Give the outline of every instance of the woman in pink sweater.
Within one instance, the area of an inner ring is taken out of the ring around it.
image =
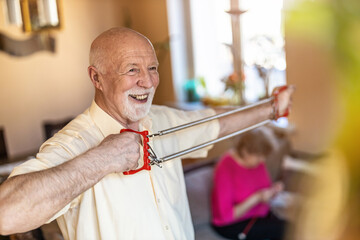
[[[283,190],[283,184],[279,182],[272,184],[270,177],[264,162],[266,158],[272,151],[272,144],[262,131],[258,129],[241,135],[235,147],[225,154],[221,158],[215,169],[214,178],[214,183],[212,195],[212,226],[221,236],[231,239],[269,239],[273,240],[282,239],[284,234],[285,222],[279,219],[271,213],[268,202],[279,192]]]

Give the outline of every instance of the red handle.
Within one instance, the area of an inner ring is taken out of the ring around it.
[[[281,117],[287,117],[289,114],[289,106],[282,115],[279,114],[278,103],[278,95],[282,92],[288,89],[288,87],[289,86],[285,85],[283,86],[282,86],[275,88],[272,94],[274,97],[275,116],[275,120],[276,120]]]
[[[144,154],[143,158],[144,164],[142,167],[135,170],[132,170],[123,172],[124,175],[131,175],[136,173],[142,170],[151,170],[150,160],[149,159],[149,155],[148,151],[149,147],[147,143],[149,142],[148,133],[148,131],[142,131],[142,132],[131,130],[133,129],[121,129],[120,133],[128,131],[131,132],[139,134],[143,137],[143,150]]]

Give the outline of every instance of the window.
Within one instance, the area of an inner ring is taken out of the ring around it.
[[[182,89],[186,81],[190,79],[205,79],[207,93],[215,98],[224,94],[225,85],[222,80],[233,73],[234,69],[231,48],[233,39],[232,30],[232,15],[227,12],[231,10],[231,6],[237,0],[188,0],[182,1],[168,0],[171,43],[172,50],[177,45],[176,51],[182,53],[180,58],[177,52],[172,52],[172,63],[176,89]],[[239,9],[247,11],[240,15],[241,55],[245,76],[245,101],[254,102],[261,98],[266,97],[265,80],[268,80],[268,93],[275,87],[286,83],[285,71],[286,67],[282,29],[282,14],[283,0],[238,0]],[[181,91],[178,95],[180,100],[187,99]],[[259,72],[263,74],[261,78]]]

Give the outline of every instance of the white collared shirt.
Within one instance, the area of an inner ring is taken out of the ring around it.
[[[157,239],[194,239],[194,232],[187,198],[181,159],[175,159],[163,163],[163,167],[152,166],[151,171],[144,170],[132,175],[124,175],[120,173],[109,174],[66,206],[52,218],[49,222],[56,218],[64,238],[73,240],[78,239],[90,240],[95,239],[111,240],[120,239]],[[15,168],[11,176],[45,169],[56,166],[77,156],[100,143],[107,135],[118,133],[124,127],[106,113],[93,102],[90,108],[76,118],[57,134],[42,145],[36,157]],[[163,157],[213,139],[217,138],[219,131],[219,125],[217,120],[150,140],[151,145],[158,156]],[[185,112],[166,107],[153,105],[147,117],[140,121],[140,131],[147,130],[151,133],[203,118],[215,114],[213,110],[209,109],[195,112]],[[204,157],[208,154],[209,147],[189,154],[187,157]]]

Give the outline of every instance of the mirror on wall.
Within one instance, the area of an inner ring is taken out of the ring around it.
[[[27,56],[40,51],[49,51],[53,53],[55,52],[55,38],[52,31],[48,30],[57,30],[62,29],[62,15],[61,0],[0,0],[0,12],[4,13],[2,16],[0,13],[0,51],[16,57]]]
[[[61,28],[61,0],[20,0],[21,7],[21,11],[23,23],[23,30],[26,32],[36,32],[53,29],[57,29]]]

